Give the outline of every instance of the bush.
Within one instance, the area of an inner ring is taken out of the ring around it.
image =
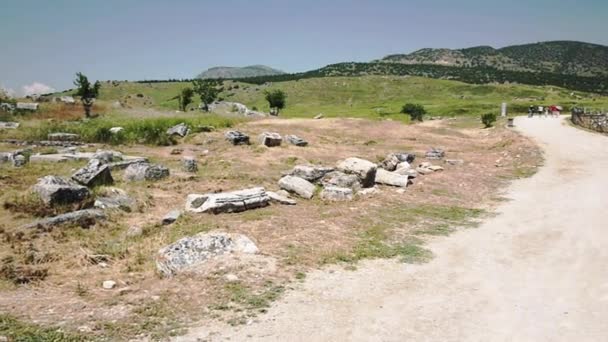
[[[497,115],[493,113],[486,113],[488,114],[484,114],[481,116],[481,120],[485,127],[486,128],[492,127],[496,121],[497,119]]]
[[[402,108],[401,113],[406,114],[410,116],[412,121],[418,121],[422,122],[423,121],[423,117],[426,113],[425,107],[419,104],[418,104],[406,103]]]

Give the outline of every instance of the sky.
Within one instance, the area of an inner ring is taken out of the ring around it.
[[[0,86],[18,95],[71,88],[75,73],[82,72],[92,80],[130,80],[191,78],[209,67],[263,64],[289,72],[307,71],[333,63],[349,61],[369,61],[394,53],[407,53],[422,48],[461,48],[482,45],[498,47],[552,40],[576,40],[608,45],[608,0],[400,0],[248,0],[94,0],[0,0]]]

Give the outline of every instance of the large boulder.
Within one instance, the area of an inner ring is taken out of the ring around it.
[[[157,269],[161,275],[168,277],[202,264],[212,258],[222,255],[234,253],[253,254],[258,253],[258,249],[254,242],[244,235],[238,234],[232,234],[221,232],[211,232],[209,233],[202,233],[189,237],[183,238],[172,244],[160,249],[156,258],[156,263]]]
[[[310,182],[316,182],[322,178],[330,172],[334,171],[334,169],[329,167],[318,166],[304,165],[297,165],[287,174],[289,175],[302,178]]]
[[[348,158],[338,163],[337,168],[341,171],[348,174],[352,174],[356,175],[359,179],[361,184],[363,188],[369,187],[373,187],[375,183],[375,177],[377,168],[376,164],[364,159],[358,158]]]
[[[281,189],[283,189],[291,193],[294,193],[303,198],[307,199],[311,199],[314,195],[315,187],[312,183],[302,178],[288,175],[281,178],[278,183]]]
[[[167,129],[166,133],[170,136],[177,135],[181,137],[184,137],[189,134],[190,130],[186,124],[185,123],[181,123],[179,124],[168,129]]]
[[[295,135],[288,135],[284,138],[291,144],[296,145],[294,146],[304,147],[308,145],[308,142],[305,140]]]
[[[113,183],[113,179],[111,173],[110,166],[97,159],[91,159],[88,164],[84,167],[78,170],[72,175],[72,179],[81,184],[90,187],[102,185],[108,185]]]
[[[321,180],[321,184],[325,187],[332,186],[340,188],[349,188],[354,191],[358,191],[361,187],[358,176],[353,174],[347,174],[340,171],[334,171],[325,175]]]
[[[401,175],[397,173],[388,171],[383,169],[377,169],[376,175],[375,182],[379,184],[389,185],[393,186],[402,187],[407,187],[408,183],[408,175]]]
[[[280,134],[275,132],[263,132],[263,133],[259,135],[258,139],[260,143],[261,144],[270,147],[280,146],[282,142],[282,138]]]
[[[127,181],[153,181],[162,179],[168,177],[170,173],[168,168],[164,166],[156,164],[142,163],[136,163],[128,166],[125,171],[124,178]]]
[[[229,141],[234,145],[247,145],[250,143],[249,136],[241,132],[237,131],[229,131],[225,133],[225,138]]]
[[[349,188],[345,188],[330,186],[324,188],[321,192],[320,196],[323,200],[336,201],[345,201],[353,199],[353,190]]]
[[[266,206],[269,204],[270,199],[263,187],[254,188],[224,193],[198,194],[191,194],[187,196],[185,210],[191,212],[199,213],[206,212],[217,214],[218,213],[224,213],[239,212]]]
[[[86,199],[90,194],[90,193],[87,187],[77,184],[76,182],[55,176],[46,176],[39,179],[37,184],[33,186],[33,190],[46,205],[51,205],[78,203]]]

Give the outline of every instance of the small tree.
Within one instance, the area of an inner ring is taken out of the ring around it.
[[[493,126],[497,119],[497,115],[493,113],[486,113],[488,114],[484,114],[481,116],[481,120],[485,127],[485,128],[489,128]]]
[[[91,86],[90,82],[86,76],[79,72],[76,75],[76,79],[74,82],[77,88],[75,94],[76,96],[80,96],[85,112],[85,116],[89,119],[91,109],[94,102],[99,93],[101,86],[101,82],[97,81]]]
[[[211,79],[193,79],[193,91],[200,96],[201,101],[203,105],[203,110],[207,112],[209,111],[209,105],[215,101],[223,90],[221,86],[222,82],[221,80]]]
[[[187,110],[187,106],[192,103],[192,98],[194,94],[194,92],[191,88],[187,87],[183,89],[182,89],[179,95],[177,96],[179,108],[182,112]]]
[[[409,115],[412,121],[418,121],[422,122],[423,121],[423,117],[426,113],[425,107],[419,104],[406,103],[402,108],[401,113]]]
[[[273,109],[277,115],[279,114],[280,110],[284,108],[286,105],[286,101],[287,95],[281,90],[277,89],[269,92],[270,91],[265,91],[265,98],[269,104],[270,109],[272,114]]]

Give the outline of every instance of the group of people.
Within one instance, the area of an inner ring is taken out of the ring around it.
[[[560,106],[553,105],[549,106],[538,106],[530,105],[528,111],[528,117],[533,117],[534,115],[547,117],[551,116],[552,117],[559,117],[563,108]]]

